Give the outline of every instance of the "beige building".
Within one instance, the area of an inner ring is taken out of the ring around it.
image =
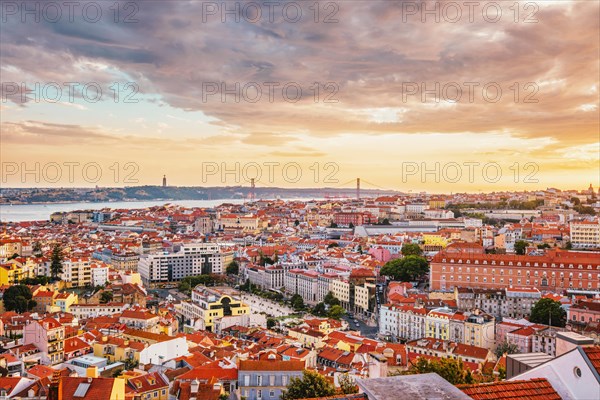
[[[570,238],[573,248],[600,248],[600,218],[595,221],[570,222]]]

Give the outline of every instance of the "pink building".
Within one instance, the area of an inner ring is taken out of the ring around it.
[[[571,306],[568,311],[568,319],[569,323],[576,324],[587,324],[593,322],[600,322],[600,302],[586,301],[583,301]]]
[[[23,344],[33,344],[42,352],[42,362],[45,364],[57,364],[63,362],[64,358],[64,347],[65,331],[63,326],[54,318],[47,317],[43,319],[31,321],[23,328]]]
[[[535,334],[536,330],[532,327],[524,327],[507,333],[506,338],[507,342],[512,343],[517,345],[520,353],[530,353],[532,350],[533,335]]]
[[[369,250],[369,254],[375,258],[379,261],[386,263],[393,258],[390,251],[384,248],[380,247],[371,247]]]

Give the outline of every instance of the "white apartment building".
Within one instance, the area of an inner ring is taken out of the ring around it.
[[[281,289],[284,285],[285,270],[279,266],[268,266],[264,267],[260,266],[250,266],[246,268],[246,275],[251,283],[263,289]]]
[[[103,286],[107,283],[108,279],[108,274],[109,270],[108,266],[99,264],[95,264],[91,266],[91,276],[92,286],[96,287],[97,286]]]
[[[594,221],[590,221],[570,222],[570,238],[573,248],[578,248],[582,249],[591,248],[600,248],[600,219]]]
[[[317,298],[318,274],[316,271],[312,270],[293,269],[285,272],[285,290],[289,295],[298,294],[302,297],[305,303],[312,304],[317,304]]]
[[[233,252],[222,251],[218,245],[213,243],[191,243],[184,245],[174,252],[163,252],[151,254],[146,254],[141,256],[138,264],[138,270],[145,284],[160,282],[178,281],[187,276],[192,276],[206,274],[219,274],[223,273],[227,264],[233,260]]]
[[[91,262],[90,258],[83,258],[79,259],[65,259],[63,262],[63,272],[61,276],[61,279],[66,282],[69,287],[83,287],[91,284],[92,280],[91,275]]]
[[[385,336],[390,336],[395,339],[415,340],[425,337],[425,321],[427,314],[427,309],[420,307],[415,307],[411,305],[398,306],[392,305],[382,305],[379,312],[379,323],[380,335]]]
[[[105,304],[74,304],[70,306],[70,313],[74,315],[79,320],[91,318],[101,316],[111,316],[118,313],[122,313],[128,306],[123,303],[107,303]]]

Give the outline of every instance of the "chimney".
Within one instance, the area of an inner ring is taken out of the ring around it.
[[[199,382],[196,378],[194,381],[192,381],[190,386],[191,394],[194,394],[198,392],[199,386]]]
[[[98,378],[98,367],[96,366],[91,366],[86,369],[86,376],[89,378]]]

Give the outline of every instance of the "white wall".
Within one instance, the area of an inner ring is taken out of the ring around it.
[[[534,378],[546,378],[564,400],[593,399],[600,399],[600,385],[594,373],[590,368],[580,352],[580,347],[564,355],[514,377],[509,381],[522,380],[528,380]],[[581,378],[577,377],[574,372],[577,366],[581,371]]]
[[[188,354],[188,347],[186,339],[182,337],[150,345],[140,353],[140,364],[160,364],[161,360],[160,356],[162,356],[162,362]]]

